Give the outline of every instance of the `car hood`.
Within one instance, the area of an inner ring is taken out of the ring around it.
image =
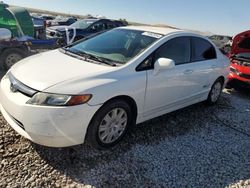
[[[239,43],[245,39],[245,38],[249,38],[250,36],[250,30],[248,31],[247,31],[237,34],[233,39],[232,47],[231,49],[231,53],[232,55],[236,55],[240,53],[250,53],[250,49],[241,48],[239,47]]]
[[[115,67],[112,67],[101,64],[97,64],[88,62],[69,56],[58,50],[54,50],[52,51],[46,52],[29,57],[22,60],[14,65],[10,70],[14,77],[21,82],[26,85],[36,90],[43,91],[51,87],[63,82],[71,80],[77,78],[82,80],[92,78],[99,75],[113,71]]]

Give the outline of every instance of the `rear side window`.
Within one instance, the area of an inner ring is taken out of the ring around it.
[[[192,37],[192,61],[202,61],[206,60],[215,59],[216,57],[216,51],[212,44],[204,39],[196,37]]]
[[[188,37],[179,37],[170,40],[167,42],[156,51],[155,56],[155,60],[159,59],[160,58],[168,58],[174,60],[176,65],[185,63],[189,63],[190,61],[191,48],[190,45],[190,38]]]
[[[246,49],[250,49],[250,38],[246,38],[242,40],[238,45],[240,48]]]

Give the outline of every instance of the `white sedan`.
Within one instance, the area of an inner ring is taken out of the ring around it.
[[[14,65],[1,81],[0,94],[1,112],[9,124],[21,135],[38,144],[54,147],[63,147],[75,145],[87,142],[98,148],[106,148],[114,146],[122,139],[129,127],[142,122],[201,101],[206,101],[210,104],[216,103],[226,82],[229,69],[229,61],[208,39],[196,34],[167,28],[137,26],[131,26],[114,29],[91,38],[80,41],[64,48],[47,52],[29,57]]]

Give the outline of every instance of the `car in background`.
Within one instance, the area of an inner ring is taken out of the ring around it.
[[[50,15],[41,15],[43,16],[39,16],[43,19],[44,19],[45,23],[46,28],[47,27],[51,26],[51,21],[52,21],[56,18],[54,16]]]
[[[71,43],[97,33],[114,28],[127,25],[127,23],[122,21],[117,20],[101,19],[84,19],[78,21],[74,23],[69,26],[55,26],[47,28],[46,33],[47,37],[50,38],[58,38],[61,45],[64,46]]]
[[[230,68],[230,73],[228,79],[229,79],[228,86],[229,87],[233,87],[236,89],[241,89],[242,87],[246,87],[250,88],[250,30],[240,33],[234,37],[230,56],[231,65]]]
[[[223,50],[225,54],[230,52],[232,43],[232,38],[231,36],[217,35],[213,35],[208,37],[219,49]]]
[[[43,15],[40,17],[47,21],[50,20],[54,20],[56,18],[54,16],[48,15]]]
[[[130,26],[116,28],[63,48],[39,54],[25,59],[13,66],[3,78],[0,85],[0,108],[3,115],[8,122],[19,134],[36,143],[43,145],[55,147],[63,147],[75,145],[86,142],[97,148],[108,148],[114,146],[124,137],[129,127],[170,112],[205,100],[209,104],[215,104],[219,98],[227,78],[229,67],[229,60],[205,37],[190,32],[167,28],[143,26]]]
[[[64,25],[68,26],[76,22],[77,20],[77,18],[73,17],[57,17],[53,20],[51,20],[47,22],[47,25],[50,26],[59,26],[61,25],[66,26]]]

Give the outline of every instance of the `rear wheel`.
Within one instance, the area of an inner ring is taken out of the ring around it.
[[[14,49],[6,49],[1,55],[0,60],[1,64],[1,68],[4,70],[7,70],[11,68],[14,64],[22,59],[26,56],[25,52],[23,50],[16,48],[12,48]]]
[[[130,125],[132,118],[132,114],[130,106],[124,101],[122,100],[115,100],[106,104],[96,113],[91,122],[88,128],[86,140],[87,139],[88,144],[89,142],[93,147],[98,148],[108,148],[112,147],[118,143],[123,137],[127,131],[129,125]]]
[[[221,94],[223,87],[223,80],[221,79],[217,79],[213,85],[208,96],[207,101],[208,104],[212,105],[216,103],[217,103],[218,100]]]

